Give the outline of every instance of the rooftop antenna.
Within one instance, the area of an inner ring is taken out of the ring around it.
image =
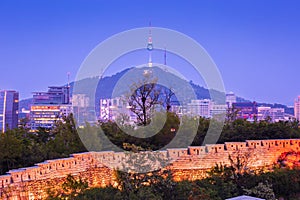
[[[101,69],[100,73],[101,75],[99,77],[100,81],[103,77],[103,69]]]
[[[70,100],[70,72],[67,72],[67,77],[68,81],[67,86],[67,96],[65,102],[65,103],[70,104],[71,103]]]
[[[67,85],[69,89],[70,87],[70,72],[67,72],[67,77],[68,81]]]

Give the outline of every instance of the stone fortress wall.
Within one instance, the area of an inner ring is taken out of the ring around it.
[[[114,170],[110,166],[116,166],[116,163],[121,163],[124,157],[124,153],[118,153],[110,151],[102,152],[90,152],[73,154],[68,158],[49,160],[39,163],[32,167],[23,168],[11,170],[5,175],[0,176],[0,199],[27,199],[45,199],[47,196],[47,189],[60,188],[67,175],[71,174],[76,178],[80,177],[89,183],[89,187],[104,187],[108,185],[115,185],[114,176]],[[291,151],[300,152],[300,139],[283,139],[279,140],[248,140],[245,142],[227,142],[224,144],[214,144],[202,146],[192,146],[187,148],[169,149],[159,152],[173,161],[167,168],[171,170],[176,181],[185,180],[195,180],[205,177],[207,171],[217,164],[230,165],[229,155],[233,158],[238,155],[246,155],[249,168],[254,169],[271,167],[276,163],[279,156],[283,153]]]

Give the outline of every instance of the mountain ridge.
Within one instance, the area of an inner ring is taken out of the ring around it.
[[[110,76],[106,76],[102,78],[98,76],[84,79],[77,81],[76,86],[76,91],[84,91],[85,94],[87,88],[91,87],[91,85],[98,84],[96,92],[95,97],[96,102],[99,102],[100,99],[111,98],[112,91],[117,83],[127,72],[134,68],[126,68],[126,69]],[[187,83],[190,84],[194,91],[198,99],[211,99],[210,94],[208,89],[204,87],[194,83],[191,80]],[[283,104],[275,103],[269,103],[257,102],[259,106],[269,106],[273,108],[284,108],[287,114],[293,114],[293,109]],[[30,106],[32,102],[32,98],[29,98],[20,100],[19,107],[20,112],[24,108],[29,110]],[[251,101],[237,96],[237,102],[249,102]],[[70,93],[72,94],[75,82],[70,82]],[[225,95],[218,91],[215,91],[217,96]],[[98,105],[96,105],[96,109],[98,109]],[[154,70],[157,67],[153,67]],[[88,95],[93,95],[92,93]]]

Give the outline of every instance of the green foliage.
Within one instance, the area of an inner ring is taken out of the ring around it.
[[[67,193],[73,196],[74,196],[83,192],[88,186],[88,184],[80,179],[77,181],[73,176],[69,174],[66,179],[66,180],[62,185],[63,190]]]
[[[0,155],[1,173],[3,173],[10,169],[18,167],[22,164],[20,162],[22,159],[22,155],[25,148],[25,147],[26,146],[22,145],[22,140],[21,135],[23,134],[16,130],[12,131],[9,131],[1,135],[0,145],[0,149],[1,149]]]
[[[10,130],[0,135],[0,173],[3,174],[7,172],[8,170],[23,167],[31,166],[44,160],[67,157],[73,153],[86,151],[76,131],[76,130],[72,115],[65,117],[63,122],[58,122],[53,130],[40,129],[36,132],[32,133],[28,130],[22,127],[16,129]]]
[[[120,197],[125,200],[138,199],[160,200],[165,199],[202,199],[213,199],[217,200],[221,199],[217,196],[217,192],[212,190],[211,188],[206,188],[202,187],[198,182],[191,182],[187,181],[177,182],[173,181],[172,173],[168,170],[162,171],[156,171],[149,173],[139,173],[141,174],[133,173],[127,173],[119,171],[116,171],[117,180],[119,187],[119,192],[116,193],[117,197],[112,194],[111,199],[119,199]],[[105,190],[105,188],[101,190],[101,194]]]
[[[276,169],[271,172],[261,173],[250,173],[246,172],[237,176],[235,174],[237,173],[233,166],[228,166],[217,165],[208,172],[209,176],[205,179],[198,181],[198,184],[202,187],[207,187],[216,192],[221,199],[224,199],[236,196],[243,195],[248,195],[257,197],[269,200],[273,200],[277,198],[282,197],[285,199],[299,199],[300,192],[300,170],[298,169],[288,170],[290,169]]]
[[[70,154],[77,152],[81,152],[86,151],[77,133],[75,123],[73,118],[71,114],[69,117],[64,117],[63,121],[59,121],[51,132],[51,134],[54,137],[47,142],[47,146],[49,149],[48,155],[50,159],[64,157],[69,157]]]
[[[174,200],[175,199],[180,199],[199,200],[205,199],[208,200],[222,200],[218,197],[218,193],[217,192],[212,190],[210,184],[206,185],[203,182],[199,181],[193,181],[195,182],[187,181],[183,181],[176,183],[175,196]]]
[[[281,139],[300,138],[300,130],[298,127],[298,121],[281,121],[273,123],[269,121],[261,121],[252,123],[248,121],[241,119],[234,120],[236,121],[226,123],[224,127],[220,138],[218,143],[222,143],[232,141],[237,141],[242,142],[246,140],[274,139]]]
[[[66,179],[64,183],[62,184],[62,188],[57,191],[55,190],[49,190],[48,193],[48,199],[51,200],[66,200],[68,199],[72,200],[76,198],[75,197],[83,193],[88,187],[88,183],[84,181],[80,178],[77,180],[70,174],[69,174]]]
[[[205,188],[209,188],[213,191],[217,192],[217,196],[223,199],[229,198],[233,196],[237,196],[239,193],[239,188],[238,190],[239,185],[237,184],[237,180],[235,176],[235,171],[233,167],[229,167],[221,165],[217,165],[211,169],[208,173],[208,178],[204,179],[203,180],[198,182],[200,186]]]
[[[116,200],[123,199],[122,194],[120,190],[111,186],[107,186],[109,187],[101,188],[92,188],[85,191],[74,198],[76,200]]]
[[[267,182],[263,183],[264,182],[259,182],[258,185],[250,189],[245,189],[246,194],[249,195],[261,198],[268,200],[274,200],[276,199],[275,196],[272,186],[272,185]]]
[[[141,187],[149,186],[153,187],[152,189],[158,193],[164,192],[166,196],[171,196],[174,189],[174,182],[173,182],[171,173],[168,169],[164,171],[155,171],[147,173],[128,173],[120,171],[116,171],[116,180],[118,184],[120,190],[124,192],[129,197],[131,193],[136,194]]]
[[[274,170],[276,171],[263,174],[259,177],[259,178],[263,179],[260,181],[266,180],[269,182],[268,183],[272,184],[273,189],[276,196],[277,197],[283,197],[286,199],[299,199],[300,183],[300,170],[298,169],[291,170],[280,168],[282,169],[276,169]],[[298,198],[295,197],[298,195]]]
[[[144,138],[140,137],[135,137],[135,135],[144,136],[151,134],[157,131],[150,129],[152,128],[146,129],[135,129],[132,127],[128,126],[120,128],[115,122],[111,122],[101,123],[100,125],[103,131],[110,141],[117,146],[126,150],[132,150],[132,145],[138,148],[133,148],[135,150],[139,149],[143,151],[148,150],[157,150],[162,148],[168,144],[172,140],[176,133],[180,125],[180,121],[177,115],[169,111],[166,115],[166,122],[163,126],[161,130],[158,130],[158,133],[153,136],[148,137]],[[153,121],[154,124],[153,127],[157,127],[155,124],[157,120],[157,124],[158,123],[163,120],[163,114],[158,113],[156,121]],[[132,134],[129,135],[123,131],[124,129]]]

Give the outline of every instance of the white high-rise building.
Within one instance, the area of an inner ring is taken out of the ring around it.
[[[299,95],[297,99],[295,99],[294,104],[294,115],[297,120],[300,120],[300,97]]]
[[[107,121],[109,120],[114,121],[121,117],[128,117],[128,122],[130,123],[134,123],[132,122],[136,121],[136,116],[130,111],[128,103],[124,101],[121,97],[116,97],[118,98],[108,99],[100,99],[100,117],[99,115],[100,120]]]
[[[198,99],[196,100],[191,100],[191,103],[188,103],[187,106],[187,114],[194,116],[199,116],[209,118],[211,117],[211,100],[207,99],[203,99],[199,100]]]
[[[232,108],[232,104],[237,102],[236,97],[236,96],[233,92],[229,92],[231,93],[226,94],[226,103],[228,107],[228,108]]]
[[[74,107],[78,107],[82,108],[85,107],[89,107],[90,102],[90,98],[85,94],[74,94],[72,97],[72,106]]]

